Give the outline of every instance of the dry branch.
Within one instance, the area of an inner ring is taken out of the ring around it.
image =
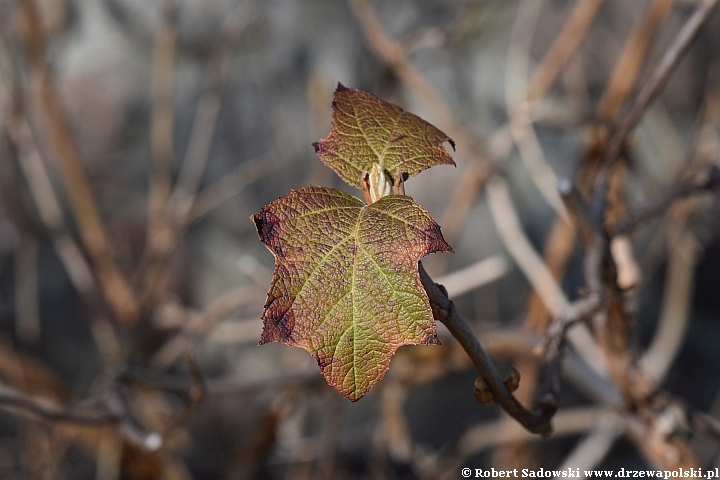
[[[152,309],[161,296],[165,282],[165,261],[174,246],[171,217],[167,213],[167,206],[171,195],[172,183],[174,112],[172,98],[177,35],[175,22],[179,5],[178,0],[163,0],[162,5],[160,26],[155,38],[152,83],[151,147],[153,161],[150,178],[150,191],[148,201],[148,218],[146,244],[140,264],[138,278],[141,295],[141,305],[147,309]]]
[[[548,397],[541,406],[541,411],[536,413],[530,412],[517,401],[507,387],[504,380],[488,355],[482,347],[468,324],[460,315],[445,291],[429,277],[420,263],[419,268],[421,280],[428,295],[435,319],[443,323],[463,347],[492,393],[494,400],[510,415],[530,431],[546,436],[552,432],[550,421],[557,408],[556,400]]]
[[[703,0],[697,7],[693,14],[682,27],[645,84],[638,94],[632,106],[608,141],[606,150],[603,156],[604,173],[600,176],[595,185],[591,205],[598,205],[599,210],[604,211],[603,204],[604,192],[608,182],[608,171],[619,158],[623,147],[628,137],[640,120],[648,107],[660,93],[681,59],[687,51],[705,23],[711,18],[719,0]]]
[[[113,249],[82,167],[82,163],[69,131],[45,58],[44,43],[36,6],[33,0],[21,0],[20,5],[24,25],[23,40],[30,67],[32,89],[29,93],[40,101],[39,107],[45,118],[48,131],[62,175],[66,191],[80,228],[80,233],[83,243],[91,259],[105,298],[119,322],[128,325],[135,323],[139,319],[140,309],[139,302],[128,281],[115,263]]]

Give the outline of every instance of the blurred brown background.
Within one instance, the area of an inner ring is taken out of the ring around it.
[[[434,279],[443,284],[502,370],[517,364],[523,376],[517,398],[531,403],[542,336],[560,307],[584,294],[584,245],[572,226],[577,220],[556,191],[557,181],[569,178],[586,198],[610,137],[696,10],[718,2],[686,0],[522,0],[348,0],[0,0],[0,479],[225,479],[460,478],[460,468],[667,468],[720,466],[720,395],[720,250],[717,195],[696,187],[688,197],[670,202],[611,243],[627,324],[615,332],[622,355],[603,360],[588,328],[569,344],[554,434],[548,440],[526,432],[495,407],[473,402],[474,369],[456,341],[440,326],[441,347],[402,347],[384,381],[354,404],[326,385],[307,351],[278,344],[256,346],[274,258],[258,240],[250,216],[275,198],[307,184],[351,190],[315,156],[311,143],[329,133],[332,92],[338,82],[373,93],[432,122],[457,141],[456,168],[437,167],[408,181],[405,190],[436,217],[456,254],[435,255],[423,262]],[[696,38],[637,125],[610,180],[608,225],[659,197],[683,182],[701,182],[720,161],[720,14],[707,13]],[[649,374],[653,391],[637,401],[629,371],[607,373],[623,361]],[[543,281],[532,261],[542,258],[558,283]]]

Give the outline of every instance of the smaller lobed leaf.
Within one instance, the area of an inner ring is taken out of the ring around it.
[[[456,165],[442,144],[447,141],[454,147],[454,142],[444,133],[429,123],[397,106],[379,99],[375,95],[338,84],[333,97],[331,131],[328,137],[313,143],[316,154],[347,183],[361,188],[360,179],[362,172],[370,170],[375,163],[393,175],[397,166],[410,177],[432,166],[444,164]]]
[[[313,354],[327,382],[352,401],[358,400],[386,373],[392,356],[399,346],[406,344],[438,344],[435,324],[428,299],[419,278],[418,260],[429,253],[452,250],[442,237],[440,228],[428,212],[408,196],[389,195],[370,205],[342,191],[323,187],[304,187],[272,202],[252,217],[261,240],[275,256],[275,268],[262,317],[264,325],[260,343],[279,342],[303,347]]]

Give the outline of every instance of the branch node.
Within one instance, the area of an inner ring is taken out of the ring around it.
[[[474,386],[474,399],[477,403],[487,405],[495,402],[495,398],[490,388],[481,376],[480,376],[475,379]]]
[[[512,365],[508,374],[505,380],[505,384],[510,392],[515,392],[519,387],[521,378],[521,374],[519,370],[516,366]]]

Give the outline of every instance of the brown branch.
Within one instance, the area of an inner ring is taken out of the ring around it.
[[[127,441],[145,450],[152,451],[157,450],[163,443],[163,435],[157,432],[149,431],[138,425],[131,415],[125,401],[117,391],[119,384],[141,380],[128,375],[128,371],[106,377],[101,388],[104,392],[100,396],[87,399],[73,408],[62,408],[53,401],[26,394],[8,386],[0,386],[0,408],[23,413],[47,422],[58,423],[71,423],[81,425],[96,425],[113,424]],[[187,359],[190,376],[174,383],[147,382],[161,390],[186,397],[185,408],[167,423],[166,432],[186,422],[190,415],[205,397],[207,388],[204,377],[192,355],[188,354]]]
[[[595,421],[595,424],[573,448],[573,449],[557,468],[560,471],[569,469],[574,470],[587,470],[596,468],[599,463],[604,460],[617,440],[624,431],[624,418],[617,413],[613,412],[609,412],[598,415]]]
[[[619,158],[622,148],[630,133],[638,123],[649,106],[661,92],[668,79],[698,34],[703,25],[710,19],[719,0],[703,0],[679,32],[648,80],[641,89],[634,103],[613,134],[608,143],[608,148],[603,162],[606,167],[610,167]]]
[[[511,31],[507,55],[505,78],[505,98],[506,110],[511,113],[508,123],[509,130],[520,157],[538,191],[560,218],[569,223],[569,214],[556,188],[558,178],[546,158],[533,125],[532,112],[540,102],[526,101],[527,96],[534,87],[527,82],[533,38],[540,16],[542,2],[527,1],[520,4]],[[564,39],[576,47],[584,34],[584,29],[573,33],[580,36]],[[563,66],[551,66],[546,63],[544,68],[551,68],[552,81]],[[591,14],[591,19],[585,19],[585,30],[595,14]],[[570,58],[556,58],[564,63]],[[571,17],[571,21],[578,21],[577,17]],[[548,90],[543,87],[543,95]],[[549,75],[545,81],[551,81]],[[558,46],[557,39],[553,46]],[[550,88],[552,83],[545,85]],[[544,63],[548,57],[543,58]],[[570,31],[565,29],[565,34]]]
[[[207,186],[197,194],[187,215],[185,222],[191,224],[198,221],[210,212],[232,198],[238,195],[244,188],[270,173],[276,166],[269,165],[268,156],[262,155],[256,158],[246,161],[240,164],[217,181]]]
[[[645,204],[631,210],[614,225],[611,230],[611,236],[629,233],[635,228],[654,216],[662,214],[672,203],[681,198],[715,189],[720,185],[720,168],[714,164],[706,171],[692,179],[677,183],[669,187],[667,190]]]
[[[586,251],[584,265],[585,282],[590,294],[598,295],[604,307],[602,313],[594,317],[594,325],[599,344],[603,348],[610,363],[610,371],[619,388],[627,398],[644,398],[644,395],[633,395],[641,390],[627,375],[627,364],[630,360],[627,348],[627,329],[629,318],[622,306],[623,302],[615,280],[615,268],[609,247],[607,232],[595,234]],[[599,229],[604,225],[608,200],[608,190],[615,165],[619,159],[628,137],[650,104],[658,95],[682,56],[686,52],[702,26],[710,17],[719,0],[704,0],[680,31],[671,45],[636,98],[632,107],[608,141],[602,155],[600,165],[601,172],[596,179],[589,204],[590,223]]]
[[[532,287],[538,294],[547,308],[553,316],[561,316],[569,303],[560,286],[537,253],[523,230],[509,192],[507,184],[502,177],[496,176],[489,183],[486,189],[486,195],[489,209],[502,243],[520,268]]]
[[[194,354],[190,350],[186,354],[186,360],[188,365],[188,369],[193,383],[187,391],[187,401],[183,410],[169,425],[166,429],[167,432],[186,423],[192,413],[205,398],[207,394],[205,378],[196,361]]]
[[[666,19],[676,0],[654,0],[646,14],[636,22],[616,63],[603,95],[597,107],[598,115],[603,119],[610,120],[614,118],[630,93],[638,75],[655,30]]]
[[[543,261],[535,251],[521,227],[519,219],[504,181],[501,177],[495,177],[489,184],[486,191],[490,210],[497,229],[503,244],[521,269],[532,286],[534,291],[554,318],[560,318],[574,317],[573,310],[575,306],[568,301],[564,293]],[[599,370],[597,345],[578,329],[569,339],[576,346],[579,353],[590,365]],[[592,261],[591,268],[598,256],[592,254],[598,249],[589,249],[587,258]],[[554,371],[559,372],[559,360],[551,367],[544,368],[547,372]],[[545,381],[546,385],[551,392],[557,389],[553,382]],[[575,210],[571,203],[567,205],[571,212]],[[593,236],[593,244],[602,245]],[[591,292],[598,292],[598,288],[590,288]],[[599,298],[599,292],[595,296]]]
[[[89,264],[76,241],[68,231],[58,197],[53,189],[47,169],[42,161],[30,128],[25,119],[18,114],[10,114],[6,126],[8,137],[16,152],[18,163],[27,183],[30,194],[37,208],[40,219],[52,239],[54,248],[67,273],[71,282],[91,312],[105,312],[102,300],[102,294],[99,290]],[[108,359],[116,357],[118,350],[117,346],[118,342],[109,321],[104,313],[92,315],[91,326],[94,333],[104,332],[94,336],[99,352],[103,353],[103,358]]]
[[[557,404],[554,399],[545,399],[541,404],[541,411],[536,413],[529,411],[518,402],[508,389],[504,380],[488,355],[478,341],[467,322],[459,313],[443,289],[431,279],[420,262],[419,269],[421,281],[428,295],[435,319],[444,323],[448,329],[465,350],[492,393],[494,400],[509,414],[531,432],[547,436],[552,432],[550,421],[557,408]]]
[[[223,23],[211,51],[205,72],[203,90],[198,102],[184,160],[171,199],[170,206],[176,209],[185,198],[195,196],[209,158],[212,141],[216,128],[222,102],[222,97],[229,79],[232,56],[232,48],[238,41],[245,30],[257,16],[254,12],[248,12],[246,6],[241,4]],[[184,216],[192,206],[192,201],[185,203],[178,214]]]
[[[604,0],[582,0],[576,4],[561,32],[555,39],[533,74],[526,91],[526,99],[530,101],[541,99],[550,89],[561,71],[565,66],[581,42],[595,17]]]
[[[593,224],[593,220],[590,216],[587,205],[578,188],[570,179],[561,179],[558,183],[557,188],[559,193],[565,204],[567,209],[571,212],[574,223],[587,245],[598,232],[598,226]]]
[[[53,146],[68,197],[79,226],[82,242],[90,257],[105,298],[119,322],[125,324],[133,324],[139,319],[140,311],[139,304],[134,292],[114,261],[114,252],[84,172],[79,154],[74,144],[45,59],[44,42],[37,10],[33,0],[21,0],[20,5],[21,15],[24,23],[23,40],[30,67],[32,87],[31,92],[39,97],[39,106],[45,117],[50,140]]]
[[[166,0],[165,21],[156,39],[154,90],[153,133],[153,156],[155,160],[153,171],[149,215],[147,246],[140,263],[138,280],[143,283],[144,307],[153,308],[161,298],[165,289],[167,264],[178,243],[178,239],[190,221],[198,199],[197,190],[206,167],[226,85],[229,78],[232,48],[255,17],[245,6],[240,6],[224,21],[215,41],[205,72],[203,90],[198,103],[186,152],[175,188],[171,190],[171,165],[173,160],[172,143],[173,125],[171,96],[176,32],[173,18],[178,7],[176,0]]]
[[[155,38],[152,84],[151,146],[153,162],[150,180],[150,190],[148,202],[148,219],[146,243],[138,269],[137,277],[142,307],[152,309],[163,291],[166,278],[165,261],[175,246],[172,231],[172,224],[168,209],[172,186],[173,140],[174,125],[172,96],[177,34],[175,25],[178,6],[178,0],[166,0],[162,2],[161,23]]]
[[[558,355],[561,348],[564,342],[567,330],[576,323],[585,319],[596,311],[599,306],[599,299],[594,295],[590,295],[569,305],[564,314],[555,318],[546,332],[543,349],[544,356],[547,358]]]
[[[210,330],[216,326],[219,320],[226,316],[231,312],[259,298],[263,298],[267,288],[256,285],[242,285],[217,296],[205,309],[184,322],[180,326],[185,333],[192,335],[206,335]]]
[[[506,419],[501,419],[472,427],[464,432],[457,444],[456,450],[458,455],[463,462],[470,456],[486,448],[504,443],[533,440],[528,433]],[[583,434],[595,424],[598,416],[604,413],[602,408],[595,406],[569,407],[558,412],[555,418],[556,432],[559,436]],[[457,469],[453,469],[454,476],[450,475],[440,478],[456,478]]]
[[[112,393],[98,399],[93,399],[92,405],[66,409],[44,402],[35,397],[20,392],[10,387],[2,386],[0,390],[0,408],[38,418],[46,422],[57,423],[69,423],[88,426],[95,425],[116,425],[123,438],[130,443],[148,451],[157,450],[163,443],[162,437],[156,432],[144,430],[135,423],[130,416],[122,400]]]
[[[165,211],[171,191],[171,170],[173,159],[173,105],[172,101],[173,83],[173,74],[176,51],[176,39],[177,35],[175,23],[176,19],[178,4],[177,0],[165,0],[162,5],[161,24],[155,38],[152,84],[151,146],[153,162],[150,186],[148,240],[149,248],[153,248],[153,237],[158,234],[157,230]]]
[[[99,411],[95,412],[87,409],[68,410],[64,410],[46,405],[40,402],[34,397],[3,387],[0,393],[0,408],[4,408],[10,410],[19,410],[51,422],[68,422],[86,425],[94,425],[114,423],[118,422],[122,417],[118,412]]]
[[[649,45],[644,39],[650,35],[661,19],[662,10],[666,8],[659,0],[652,6],[645,19],[637,23],[626,43],[613,69],[611,79],[615,78],[619,81],[610,80],[599,102],[597,115],[604,118],[617,111],[631,91],[623,86],[626,82],[634,84],[639,70],[637,63],[641,62],[643,56],[641,52],[646,50]],[[595,163],[586,161],[581,172],[578,187],[583,196],[591,196],[593,180],[598,186],[594,189],[598,192],[590,201],[588,206],[581,216],[574,215],[581,223],[580,228],[592,226],[597,229],[603,222],[607,184],[607,178],[600,184],[596,182],[606,174],[602,172],[596,181]],[[562,220],[557,219],[553,227],[546,254],[547,262],[552,268],[553,272],[558,276],[572,251],[573,242],[572,240],[573,232],[565,227]],[[605,129],[597,126],[588,132],[597,138],[593,141],[598,147],[602,144],[607,145]],[[533,320],[535,323],[546,324],[546,316],[538,314]],[[539,305],[537,294],[533,292],[531,300],[531,306]],[[590,239],[586,233],[589,229],[585,228],[584,241]],[[628,67],[633,74],[632,78],[628,78]],[[598,250],[594,250],[593,254],[597,257]],[[595,265],[593,270],[598,271],[599,267]],[[649,84],[645,84],[646,90]],[[615,157],[620,153],[619,149]]]
[[[505,275],[509,269],[509,264],[503,255],[494,255],[476,262],[464,268],[456,270],[440,278],[438,282],[445,286],[451,298],[456,297],[476,289],[482,286],[495,281]]]
[[[543,347],[543,359],[539,378],[539,391],[550,398],[558,398],[560,389],[561,363],[568,330],[577,323],[586,319],[595,313],[600,306],[598,295],[591,294],[586,297],[571,304],[566,308],[563,314],[554,318],[545,335]]]
[[[711,416],[710,415],[700,411],[696,411],[691,414],[691,418],[693,423],[693,426],[696,432],[706,432],[712,435],[717,439],[720,440],[720,421]]]
[[[668,264],[665,276],[665,282],[660,313],[653,339],[637,363],[642,372],[656,385],[662,384],[683,343],[690,319],[690,313],[694,288],[694,279],[695,267],[700,254],[697,240],[687,227],[681,227],[668,236],[677,235],[668,256]]]

